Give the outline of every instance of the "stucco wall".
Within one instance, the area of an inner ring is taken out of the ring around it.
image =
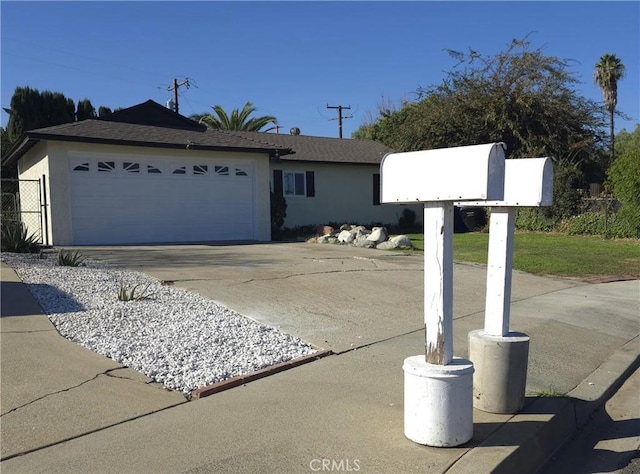
[[[233,158],[234,162],[252,162],[255,172],[255,180],[253,196],[254,204],[254,234],[256,240],[270,241],[269,163],[267,154],[215,152],[196,150],[177,150],[65,142],[41,142],[29,151],[19,162],[20,178],[29,179],[33,176],[40,178],[43,174],[47,175],[50,212],[51,244],[56,245],[73,245],[73,235],[71,209],[70,171],[71,165],[83,157],[108,160],[110,158],[121,160],[125,158],[142,161],[149,159],[156,161],[178,162],[196,158],[204,162],[208,159],[226,159]]]
[[[271,177],[273,181],[273,169],[297,172],[314,171],[315,197],[297,196],[286,196],[287,206],[287,215],[284,226],[289,228],[306,225],[319,225],[331,222],[368,224],[378,222],[386,224],[397,224],[404,208],[408,207],[416,213],[416,222],[422,222],[422,207],[390,204],[373,205],[373,176],[381,171],[378,165],[340,165],[308,162],[304,163],[283,161],[271,163]]]

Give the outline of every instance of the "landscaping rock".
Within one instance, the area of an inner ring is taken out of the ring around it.
[[[365,239],[360,239],[362,240],[357,240],[353,242],[353,245],[357,247],[366,248],[375,248],[377,244],[373,241]]]
[[[374,227],[372,230],[371,234],[367,237],[367,240],[372,241],[376,244],[378,244],[385,241],[388,237],[388,233],[385,227]]]
[[[349,230],[342,230],[338,236],[337,238],[340,243],[351,243],[355,238],[355,234],[353,233]]]
[[[409,237],[405,235],[400,235],[390,238],[389,240],[397,245],[397,248],[407,249],[411,249],[412,245],[411,241]]]

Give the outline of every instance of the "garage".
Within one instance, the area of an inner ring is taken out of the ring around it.
[[[5,164],[17,163],[19,179],[38,180],[42,183],[45,240],[53,245],[112,245],[230,241],[269,241],[271,237],[270,204],[270,162],[293,152],[290,148],[271,144],[261,136],[248,138],[234,131],[210,129],[152,101],[148,101],[102,118],[90,119],[29,131],[9,153]]]
[[[232,164],[214,160],[184,161],[150,161],[138,157],[92,159],[74,158],[71,162],[72,241],[77,245],[238,240],[255,240],[254,185],[255,176],[251,162]]]

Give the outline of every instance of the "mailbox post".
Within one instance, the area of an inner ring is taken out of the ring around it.
[[[404,435],[420,444],[442,447],[462,445],[473,436],[473,365],[469,360],[453,357],[453,248],[453,201],[502,200],[504,196],[504,182],[505,164],[503,143],[389,154],[384,157],[381,164],[381,203],[406,204],[420,202],[424,204],[424,302],[425,354],[409,357],[404,361]]]
[[[528,362],[529,338],[526,334],[510,331],[510,309],[515,211],[517,207],[538,207],[551,205],[553,192],[553,171],[551,158],[507,159],[505,163],[505,182],[504,199],[499,201],[465,202],[465,206],[476,206],[491,207],[484,329],[469,332],[469,357],[475,368],[473,387],[473,402],[475,408],[492,413],[517,413],[524,405]]]

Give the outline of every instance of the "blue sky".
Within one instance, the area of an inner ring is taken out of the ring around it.
[[[379,102],[413,100],[416,88],[439,83],[456,63],[444,50],[475,50],[490,56],[504,50],[512,39],[528,36],[533,48],[542,47],[547,55],[573,60],[569,69],[582,82],[574,86],[582,96],[602,102],[601,90],[592,81],[593,68],[602,54],[615,53],[626,65],[626,77],[619,83],[618,106],[631,120],[617,119],[616,129],[633,130],[640,121],[640,2],[270,2],[14,2],[1,1],[1,105],[7,108],[17,85],[59,92],[76,101],[88,97],[94,106],[128,107],[151,99],[164,105],[173,93],[167,90],[174,80],[189,79],[192,86],[180,88],[179,104],[182,115],[207,112],[218,103],[228,112],[250,101],[258,108],[257,115],[276,115],[284,133],[297,125],[305,135],[338,137],[337,111],[326,106],[351,106],[343,113],[353,117],[344,120],[343,133],[346,138],[374,113]],[[6,127],[7,115],[2,111],[1,122]]]

